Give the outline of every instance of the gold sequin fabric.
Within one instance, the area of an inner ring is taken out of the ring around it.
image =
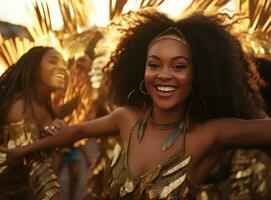
[[[105,138],[100,138],[96,140],[97,144],[99,144],[99,146],[100,150],[98,154],[96,154],[92,160],[92,164],[91,165],[88,172],[88,176],[86,185],[87,189],[84,195],[83,196],[83,200],[97,200],[106,199],[106,189],[105,178],[108,174],[109,173],[110,165],[113,163],[109,161],[113,159],[114,152],[113,151],[114,147],[119,139],[116,137],[109,137]]]
[[[197,199],[200,200],[219,200],[223,199],[232,200],[267,200],[271,199],[271,160],[269,156],[262,150],[249,149],[237,149],[231,153],[231,160],[229,164],[228,175],[222,179],[218,181],[210,182],[209,184],[201,185],[199,192],[198,190]]]
[[[237,200],[267,199],[271,199],[271,160],[264,151],[256,150],[246,150],[240,149],[234,152],[234,156],[232,161],[230,181],[231,180],[230,188],[231,189],[230,200]]]
[[[5,166],[0,167],[0,194],[8,197],[17,196],[21,193],[23,194],[24,192],[29,191],[34,195],[36,199],[43,200],[50,200],[55,194],[59,193],[59,185],[57,181],[57,178],[54,174],[49,161],[45,153],[36,153],[36,154],[23,158],[23,164],[15,167],[11,167]],[[0,141],[1,141],[0,148],[0,163],[6,162],[6,151],[14,148],[30,144],[38,140],[40,136],[40,132],[38,126],[32,122],[27,122],[23,120],[15,123],[11,123],[1,128]]]
[[[190,162],[191,158],[190,156],[184,156],[181,151],[176,154],[163,163],[152,170],[139,177],[134,177],[130,174],[128,165],[127,160],[127,152],[130,140],[131,133],[129,133],[123,146],[116,144],[113,152],[114,154],[113,158],[111,162],[111,173],[106,176],[108,185],[107,194],[107,199],[134,199],[138,200],[142,199],[147,200],[152,200],[161,199],[165,200],[176,199],[180,200],[193,199],[190,195],[195,192],[196,188],[188,181],[185,169]]]

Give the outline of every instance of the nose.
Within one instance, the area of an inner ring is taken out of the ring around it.
[[[57,71],[60,72],[61,72],[65,74],[68,74],[69,72],[65,64],[60,64],[59,66],[58,64]]]
[[[66,64],[62,63],[64,64],[60,64],[57,66],[59,69],[66,70],[67,70],[67,68]]]
[[[167,67],[162,67],[161,70],[159,70],[157,77],[158,78],[162,80],[167,80],[172,78],[172,75],[170,73],[170,69]]]
[[[66,74],[68,71],[67,67],[65,63],[60,63],[59,65],[58,63],[56,70],[58,71]]]

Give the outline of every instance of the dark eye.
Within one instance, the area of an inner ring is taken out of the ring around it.
[[[148,63],[148,66],[152,68],[156,68],[159,67],[159,64],[155,63]]]
[[[58,61],[56,60],[49,60],[49,63],[53,64],[57,64]]]
[[[177,69],[182,69],[186,67],[186,65],[184,64],[178,63],[180,64],[174,64],[174,68]]]

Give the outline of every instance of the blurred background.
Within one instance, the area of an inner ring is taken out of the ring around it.
[[[72,123],[75,123],[99,116],[99,111],[97,101],[101,104],[102,100],[106,95],[106,91],[101,93],[101,89],[104,84],[101,70],[104,64],[108,61],[110,53],[116,45],[121,34],[116,31],[112,31],[113,26],[109,23],[113,20],[122,26],[129,24],[129,20],[122,20],[121,14],[145,8],[157,9],[173,18],[178,19],[197,11],[207,14],[224,13],[229,16],[229,20],[236,21],[235,25],[228,29],[239,38],[245,51],[252,57],[271,61],[271,0],[7,0],[0,0],[0,75],[11,65],[17,61],[19,57],[32,47],[36,45],[41,45],[52,46],[57,49],[64,55],[65,59],[72,61],[87,53],[91,60],[91,68],[88,78],[92,87],[92,91],[88,97],[80,94],[86,92],[81,90],[79,92],[81,102],[85,102],[83,107],[80,108],[80,113],[74,114],[72,118]],[[80,159],[80,180],[77,189],[75,199],[80,199],[82,195],[86,192],[86,179],[88,172],[84,159]],[[101,149],[100,143],[94,140],[82,142],[86,147],[87,152],[91,161]],[[67,186],[68,179],[67,168],[64,168],[60,175],[61,189],[64,199],[68,199]],[[106,101],[105,108],[106,112],[110,112],[115,106]],[[91,109],[91,116],[87,119],[83,117],[85,113],[89,113]]]

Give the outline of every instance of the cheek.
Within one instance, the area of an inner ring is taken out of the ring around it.
[[[40,73],[40,80],[42,83],[49,84],[47,83],[51,82],[51,78],[50,71],[48,68],[41,68]]]
[[[192,84],[194,76],[194,73],[192,67],[189,67],[187,68],[183,71],[177,75],[179,80],[184,84]]]
[[[178,73],[176,73],[175,76],[176,79],[180,81],[179,82],[185,85],[190,84],[192,85],[193,79],[193,72],[189,67],[188,69],[183,71],[184,72]]]
[[[46,69],[45,71],[42,67],[39,74],[40,78],[41,83],[42,82],[45,82],[47,78],[46,77]]]
[[[144,78],[145,83],[150,81],[151,77],[150,73],[146,72],[145,71]]]
[[[182,76],[183,77],[179,77],[178,80],[179,83],[184,86],[192,85],[193,81],[192,82],[192,77]]]
[[[153,73],[152,73],[148,70],[146,70],[144,76],[145,87],[149,92],[149,90],[152,86],[152,84],[154,77]]]
[[[189,94],[191,92],[193,85],[193,76],[190,74],[180,74],[177,78],[176,76],[176,80],[178,80],[178,84],[179,84],[181,90],[179,91],[186,93],[184,94]]]
[[[150,81],[154,79],[157,75],[158,72],[155,70],[151,69],[148,67],[145,68],[144,76],[144,80],[146,81]]]

